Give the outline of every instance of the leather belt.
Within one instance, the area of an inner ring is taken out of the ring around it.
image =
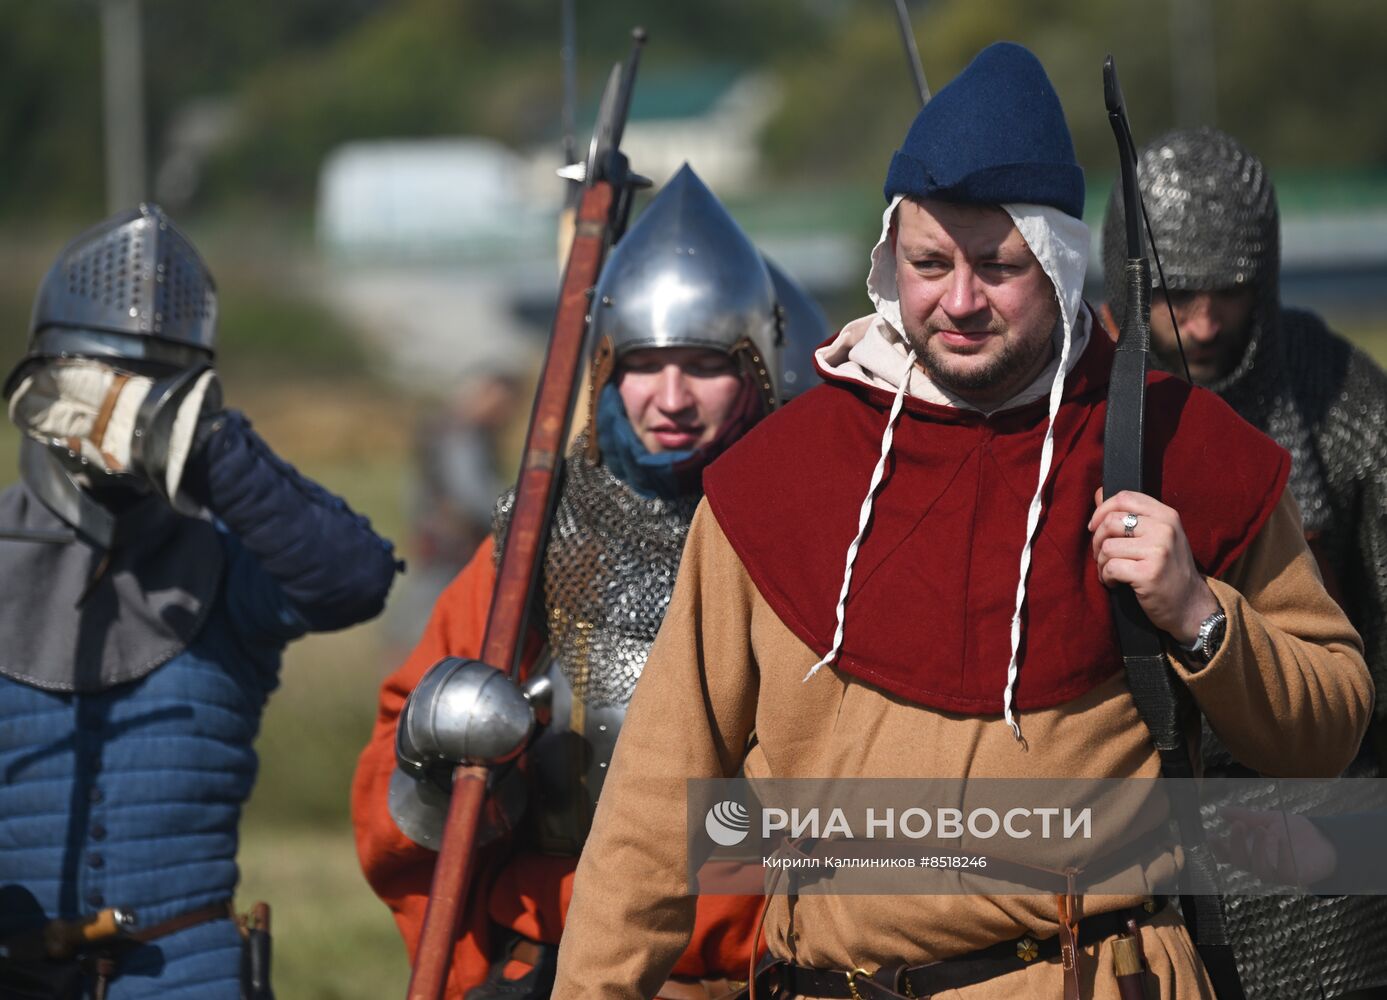
[[[897,1000],[902,997],[927,998],[943,990],[959,989],[1060,957],[1061,935],[1041,939],[1028,935],[930,964],[918,966],[884,966],[873,974],[859,968],[851,971],[813,969],[779,959],[758,972],[756,982],[758,997],[779,998],[800,996],[849,1000]],[[1077,943],[1081,948],[1128,931],[1130,922],[1142,925],[1166,905],[1165,897],[1157,897],[1148,904],[1084,918],[1077,923]]]
[[[74,961],[95,977],[90,993],[94,1000],[105,1000],[111,983],[119,971],[119,957],[122,950],[131,946],[152,941],[191,927],[220,919],[234,919],[234,910],[229,899],[194,909],[148,927],[140,928],[129,911],[106,909],[92,917],[80,920],[52,920],[40,928],[0,942],[0,958],[19,963],[40,963],[51,968],[61,963]]]
[[[71,920],[55,919],[40,927],[0,941],[0,956],[16,960],[67,960],[77,955],[124,944],[149,942],[187,928],[216,919],[232,919],[234,915],[231,900],[224,900],[189,911],[146,928],[139,927],[130,912],[117,909],[107,909],[89,918]]]
[[[136,927],[124,935],[126,938],[145,943],[197,925],[219,919],[235,919],[235,913],[232,901],[228,899],[203,906],[166,920],[147,928]]]

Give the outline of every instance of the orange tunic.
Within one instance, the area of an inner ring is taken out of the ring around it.
[[[412,961],[417,947],[437,854],[412,842],[398,830],[387,810],[388,785],[395,766],[394,740],[397,719],[407,697],[430,666],[445,656],[478,657],[495,581],[494,542],[489,537],[439,598],[423,634],[405,663],[383,682],[373,736],[359,759],[352,790],[352,811],[358,855],[369,884],[392,911]],[[474,880],[452,962],[447,997],[458,998],[485,979],[490,965],[492,922],[539,941],[557,944],[566,917],[577,859],[511,851],[507,844],[481,850],[474,869]],[[761,901],[759,897],[706,896],[699,899],[693,937],[671,972],[676,976],[692,978],[745,978]],[[538,652],[539,642],[533,638],[526,651],[530,663]]]

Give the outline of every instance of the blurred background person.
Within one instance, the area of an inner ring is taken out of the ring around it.
[[[439,594],[473,556],[490,532],[496,498],[514,481],[514,455],[518,454],[523,437],[530,380],[518,369],[496,368],[465,378],[458,387],[418,418],[414,438],[414,464],[406,502],[409,515],[409,570],[392,598],[386,620],[389,649],[386,662],[398,663],[415,643]]]

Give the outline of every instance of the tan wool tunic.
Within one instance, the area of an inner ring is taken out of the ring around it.
[[[801,682],[817,657],[766,605],[705,502],[693,522],[672,603],[636,691],[577,876],[553,995],[566,999],[652,997],[685,945],[693,922],[694,899],[686,894],[686,780],[747,776],[778,778],[1157,778],[1159,761],[1121,674],[1062,706],[1024,713],[1026,744],[1018,743],[1001,717],[952,714],[912,704],[827,668]],[[1195,672],[1173,658],[1174,668],[1232,754],[1257,771],[1272,776],[1334,777],[1350,762],[1363,736],[1374,698],[1358,636],[1326,592],[1304,542],[1297,508],[1287,492],[1262,530],[1222,579],[1208,581],[1228,619],[1226,639],[1212,661]],[[1054,897],[1044,895],[800,895],[791,914],[784,895],[773,897],[764,924],[771,953],[822,970],[926,963],[1029,934],[1043,940],[1059,933]],[[1213,997],[1179,915],[1164,911],[1142,929],[1142,942],[1162,998]],[[1064,976],[1056,959],[940,997],[1061,997]],[[1085,997],[1118,1000],[1107,941],[1086,948],[1080,965]],[[1134,905],[1141,897],[1089,896],[1086,916]]]

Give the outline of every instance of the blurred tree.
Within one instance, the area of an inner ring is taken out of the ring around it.
[[[38,208],[72,217],[96,217],[105,203],[100,82],[100,43],[97,11],[89,4],[55,2],[38,4],[15,0],[0,1],[0,157],[0,213]]]
[[[1044,62],[1063,101],[1082,163],[1103,163],[1110,158],[1111,136],[1102,104],[1100,69],[1105,53],[1115,54],[1124,84],[1136,103],[1134,115],[1139,121],[1169,116],[1169,88],[1165,82],[1168,51],[1151,43],[1150,16],[1163,17],[1163,5],[1124,0],[1060,0],[1042,5],[1024,0],[999,0],[985,5],[955,0],[910,5],[924,68],[932,90],[942,88],[984,46],[1002,38],[1032,47]],[[828,178],[881,176],[919,106],[888,0],[854,0],[841,30],[828,37],[818,50],[785,65],[788,99],[766,133],[766,149],[776,169],[785,173],[806,172]]]
[[[1220,48],[1218,75],[1220,125],[1240,136],[1273,167],[1325,165],[1340,166],[1387,166],[1387,119],[1380,104],[1387,89],[1387,65],[1381,57],[1383,40],[1387,38],[1387,5],[1375,0],[1339,0],[1325,5],[1281,0],[1224,0],[1215,7]]]
[[[197,99],[230,98],[236,136],[201,175],[200,205],[247,198],[303,204],[311,196],[322,157],[335,145],[354,138],[478,133],[516,142],[556,133],[559,101],[558,9],[553,0],[305,0],[291,2],[189,3],[184,0],[143,0],[151,171],[166,157],[177,114]],[[48,216],[91,218],[102,210],[99,0],[0,0],[0,143],[8,153],[0,169],[0,218]],[[580,84],[584,98],[599,89],[611,62],[626,53],[629,27],[643,22],[655,40],[654,58],[675,64],[711,58],[745,65],[763,61],[766,51],[822,30],[831,12],[821,3],[807,13],[797,0],[767,0],[753,5],[730,0],[653,6],[640,0],[578,1]]]
[[[1309,165],[1387,167],[1387,120],[1373,107],[1387,87],[1387,64],[1374,56],[1387,32],[1387,5],[1373,0],[1351,0],[1316,6],[1304,0],[1205,0],[1210,4],[1218,125],[1234,133],[1276,168]],[[954,76],[978,50],[996,39],[1010,39],[1030,46],[1043,60],[1063,100],[1081,161],[1098,180],[1112,172],[1113,147],[1102,103],[1100,68],[1105,53],[1116,57],[1139,144],[1175,125],[1174,74],[1193,71],[1182,63],[1194,54],[1173,51],[1172,0],[1051,0],[1045,3],[1005,0],[981,4],[964,0],[931,0],[910,4],[927,76],[935,91]],[[917,106],[888,0],[844,0],[838,30],[825,34],[811,50],[778,60],[787,83],[787,101],[766,132],[766,150],[774,169],[783,175],[866,180],[882,175]]]
[[[356,138],[480,133],[518,144],[556,137],[559,101],[559,15],[556,0],[246,0],[234,4],[144,0],[150,169],[167,160],[183,111],[210,97],[232,112],[233,136],[196,179],[199,208],[256,200],[307,209],[322,157],[335,145]],[[697,4],[651,4],[646,0],[577,0],[579,79],[584,102],[593,100],[612,61],[625,55],[628,29],[639,21],[651,31],[645,71],[707,64],[773,68],[786,83],[786,100],[764,137],[772,171],[779,180],[872,182],[879,177],[915,106],[889,0],[705,0]],[[1376,113],[1377,95],[1387,90],[1387,66],[1374,51],[1387,32],[1387,3],[1363,0],[1311,5],[1308,0],[1205,0],[1212,30],[1217,121],[1261,153],[1274,169],[1321,164],[1382,168],[1387,162],[1387,119]],[[930,85],[942,87],[983,44],[1006,37],[1032,46],[1046,63],[1065,103],[1081,159],[1097,175],[1110,173],[1111,143],[1101,103],[1099,68],[1105,52],[1117,55],[1139,142],[1173,124],[1176,75],[1196,52],[1174,50],[1171,15],[1179,0],[992,0],[910,0]],[[0,219],[95,217],[102,209],[98,0],[0,0]]]
[[[518,145],[554,138],[556,145],[561,94],[558,5],[551,0],[405,0],[364,23],[326,50],[304,56],[288,55],[252,80],[244,99],[245,136],[219,163],[216,194],[248,193],[278,201],[301,201],[312,193],[322,159],[336,144],[362,138],[480,134]],[[709,61],[754,66],[776,47],[824,32],[825,20],[802,10],[796,0],[766,0],[752,5],[733,0],[707,0],[697,5],[671,4],[654,6],[637,0],[606,0],[601,4],[577,0],[579,99],[594,100],[613,61],[626,56],[631,26],[644,25],[652,38],[643,69]]]
[[[99,0],[0,0],[0,146],[6,153],[0,164],[0,218],[43,215],[65,220],[98,218],[104,210],[104,174],[101,108],[101,52]],[[184,0],[142,0],[149,162],[156,165],[173,111],[190,98],[233,91],[253,72],[289,52],[301,52],[324,44],[386,4],[387,0],[297,0],[293,2],[189,3]]]

